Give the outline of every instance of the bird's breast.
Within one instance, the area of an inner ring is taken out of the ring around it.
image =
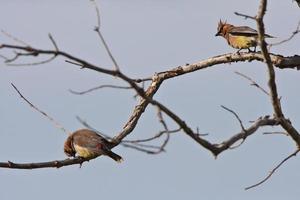
[[[250,47],[253,47],[257,45],[257,38],[255,37],[243,36],[229,35],[228,40],[229,46],[230,44],[233,48],[242,49],[246,49]]]
[[[79,156],[85,158],[89,158],[94,157],[99,155],[99,151],[98,153],[96,149],[95,149],[84,147],[78,145],[74,145],[75,150],[77,154],[77,156]]]

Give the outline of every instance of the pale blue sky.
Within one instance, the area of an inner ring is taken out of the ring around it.
[[[276,128],[267,128],[259,131],[248,139],[240,148],[221,154],[217,160],[208,152],[182,133],[173,135],[165,153],[154,156],[119,147],[113,149],[126,160],[121,164],[117,164],[110,159],[102,157],[84,164],[80,170],[77,165],[55,169],[21,170],[0,169],[0,200],[25,199],[108,199],[207,199],[211,200],[260,199],[298,199],[300,194],[298,184],[300,163],[298,157],[292,159],[281,168],[266,184],[246,192],[243,188],[260,180],[282,159],[293,151],[295,147],[293,142],[285,136],[267,136],[260,134],[264,131],[281,130]],[[91,71],[79,69],[60,58],[45,65],[29,67],[10,67],[0,64],[0,91],[1,95],[0,114],[0,161],[29,162],[39,162],[65,158],[62,148],[66,135],[22,101],[10,85],[11,81],[35,104],[62,123],[68,130],[72,131],[83,127],[74,117],[78,115],[100,130],[113,136],[122,129],[136,103],[133,91],[113,90],[105,89],[82,96],[75,96],[69,93],[67,89],[82,90],[102,84],[116,83],[123,84],[119,80]],[[99,1],[102,18],[102,31],[122,70],[133,77],[147,77],[157,72],[172,68],[185,63],[192,63],[212,56],[236,51],[227,45],[224,39],[214,36],[219,18],[234,24],[256,26],[255,22],[233,15],[235,11],[251,15],[256,14],[259,1],[234,0],[220,1],[189,1],[103,0]],[[199,127],[201,133],[209,133],[208,140],[219,142],[239,131],[239,124],[231,114],[221,109],[219,105],[224,105],[236,111],[248,127],[248,121],[273,112],[267,97],[233,72],[240,71],[250,76],[266,88],[266,66],[258,62],[220,65],[170,80],[165,83],[155,97],[171,108],[193,128]],[[51,33],[61,49],[100,65],[110,67],[111,63],[93,29],[96,22],[94,9],[90,1],[27,0],[0,0],[0,28],[36,47],[53,48],[46,34]],[[271,0],[265,19],[267,32],[277,37],[273,42],[288,37],[295,28],[300,18],[299,7],[291,1]],[[282,97],[283,110],[292,121],[296,128],[300,129],[299,105],[299,72],[292,70],[276,70],[277,74],[279,93]],[[148,137],[156,133],[161,127],[156,118],[155,111],[150,105],[129,138],[139,138]],[[273,49],[272,52],[289,56],[300,53],[299,45],[300,37],[296,36],[293,40]],[[1,34],[0,43],[14,43],[10,39]],[[11,55],[7,51],[0,54]],[[169,121],[171,127],[176,127]]]

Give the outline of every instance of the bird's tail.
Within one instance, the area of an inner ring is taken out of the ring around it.
[[[106,154],[108,156],[116,161],[116,162],[121,163],[123,160],[123,158],[117,154],[111,151],[107,151]]]

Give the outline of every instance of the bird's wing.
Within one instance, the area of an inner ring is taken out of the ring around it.
[[[258,36],[258,32],[254,29],[251,28],[247,26],[239,26],[235,27],[232,27],[229,31],[230,34],[240,36]],[[268,38],[275,38],[272,36],[267,34],[263,35]]]
[[[81,135],[77,135],[73,137],[75,138],[74,139],[73,141],[74,145],[75,145],[85,148],[95,148],[99,142],[96,140],[90,138],[92,137],[88,137]]]
[[[229,31],[229,33],[233,35],[248,36],[258,36],[258,32],[255,30],[247,26],[240,26],[236,27],[232,27]]]
[[[84,130],[79,133],[81,134],[75,134],[73,140],[74,144],[82,147],[89,148],[94,148],[98,146],[98,145],[103,143],[105,144],[104,138],[92,131],[88,130]]]

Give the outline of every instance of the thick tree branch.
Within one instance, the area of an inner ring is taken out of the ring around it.
[[[270,90],[270,95],[273,108],[275,115],[275,117],[279,119],[281,126],[286,130],[296,143],[298,147],[299,149],[300,147],[300,136],[297,130],[292,126],[291,122],[287,119],[285,117],[281,108],[280,99],[279,101],[275,77],[275,71],[274,69],[272,60],[267,48],[267,45],[264,39],[265,31],[264,27],[263,18],[265,14],[267,5],[267,0],[261,0],[256,20],[257,20],[257,25],[259,36],[260,45],[262,52],[263,57],[265,62],[266,62],[268,69],[269,80],[268,83]]]
[[[87,159],[79,158],[74,158],[72,159],[58,160],[46,162],[34,163],[15,163],[10,161],[6,162],[0,162],[0,167],[2,168],[21,169],[28,169],[47,168],[58,168],[71,165],[78,164],[81,166],[83,162],[90,160],[94,158]]]
[[[191,64],[187,64],[162,72],[157,73],[169,73],[168,78],[172,78],[176,76],[181,75],[199,70],[210,67],[215,65],[236,62],[242,62],[246,61],[250,62],[255,60],[262,62],[264,59],[263,55],[260,52],[252,53],[241,52],[240,54],[232,53],[225,54],[216,56]],[[88,62],[84,60],[74,56],[63,51],[51,50],[46,50],[35,48],[28,46],[24,46],[5,44],[1,44],[0,49],[5,49],[22,50],[26,52],[33,53],[38,56],[39,55],[57,55],[62,56],[78,63],[84,68],[86,68],[110,75],[115,76],[117,72],[114,70],[109,70],[99,67]],[[279,68],[284,69],[288,68],[293,69],[293,68],[300,69],[300,55],[289,56],[285,56],[277,54],[270,54],[270,57],[272,64]],[[143,79],[137,79],[134,81],[139,82],[144,80],[148,81],[152,78],[147,78]]]
[[[268,126],[273,126],[278,124],[278,121],[274,119],[269,119],[269,117],[259,118],[259,119],[253,123],[253,125],[241,132],[236,134],[227,140],[219,144],[212,144],[207,141],[202,139],[189,128],[188,127],[184,127],[181,129],[185,129],[187,135],[191,137],[202,146],[213,153],[216,156],[222,152],[230,148],[234,144],[241,139],[245,139],[249,136],[257,131],[259,127]],[[14,163],[9,161],[7,162],[0,162],[0,167],[4,168],[25,169],[48,168],[59,168],[65,166],[76,164],[81,164],[86,161],[93,159],[93,158],[89,159],[76,158],[72,159],[58,160],[55,161],[35,163]],[[137,147],[130,147],[135,148],[141,151],[145,151]],[[126,145],[130,146],[130,144],[125,144],[125,143],[121,145],[127,146]],[[179,130],[174,130],[175,133]],[[151,141],[154,138],[150,138]]]
[[[181,129],[186,134],[203,147],[211,152],[216,156],[228,149],[238,141],[243,140],[258,130],[258,128],[265,126],[274,126],[280,123],[285,129],[292,136],[294,140],[298,138],[297,133],[284,117],[280,106],[275,81],[275,74],[273,65],[279,68],[293,68],[300,69],[300,56],[296,55],[291,57],[286,57],[279,55],[269,54],[263,37],[260,36],[264,34],[263,24],[262,20],[266,5],[261,5],[260,13],[257,18],[258,26],[262,26],[259,32],[263,55],[259,52],[253,53],[226,54],[217,56],[191,64],[182,65],[166,71],[156,73],[150,78],[132,79],[121,72],[102,36],[100,32],[100,17],[98,8],[96,8],[98,19],[98,25],[95,29],[114,63],[114,70],[104,68],[97,66],[82,59],[65,52],[59,50],[54,40],[50,38],[56,50],[46,50],[34,48],[28,45],[22,46],[17,45],[1,44],[0,49],[9,49],[21,51],[14,60],[9,60],[9,62],[13,62],[24,56],[52,55],[54,57],[61,56],[70,60],[69,62],[84,68],[93,70],[110,76],[117,77],[129,84],[130,88],[134,89],[140,97],[140,99],[122,130],[112,138],[111,149],[121,143],[135,128],[141,116],[149,104],[156,106],[165,114],[173,120]],[[220,64],[236,62],[253,61],[267,61],[270,76],[269,85],[272,91],[274,89],[273,93],[270,92],[275,112],[275,118],[271,119],[268,117],[260,118],[256,121],[247,129],[242,126],[242,130],[227,140],[218,144],[213,144],[201,137],[199,133],[194,131],[177,115],[164,105],[152,98],[154,96],[164,81],[178,76],[187,74],[195,71],[200,70]],[[10,162],[4,163],[0,163],[0,166],[8,166],[12,168],[26,167],[30,168],[49,167],[58,167],[71,164],[81,164],[84,160],[77,161],[76,158],[60,161],[56,161],[41,163],[17,164]],[[150,86],[145,90],[136,83],[152,80]],[[7,61],[6,56],[0,56],[3,58]],[[138,145],[134,148],[140,148]],[[164,126],[167,132],[167,127]]]
[[[251,135],[257,131],[260,127],[269,126],[277,126],[279,123],[279,121],[275,119],[269,118],[269,116],[264,116],[266,117],[261,117],[254,122],[249,128],[246,128],[243,132],[243,130],[240,132],[234,135],[230,138],[227,140],[226,140],[218,145],[217,144],[219,152],[225,151],[238,141],[242,139],[243,140],[244,140]]]
[[[202,138],[190,128],[187,125],[184,121],[162,104],[152,99],[152,98],[159,88],[163,81],[171,78],[198,70],[200,70],[218,64],[245,61],[250,61],[255,60],[262,61],[263,57],[258,53],[227,54],[213,57],[206,60],[189,65],[180,66],[173,69],[155,74],[152,78],[152,82],[145,92],[136,84],[136,80],[130,78],[120,72],[120,71],[104,69],[94,65],[86,61],[61,51],[44,50],[21,46],[8,45],[2,44],[0,48],[18,49],[27,52],[32,52],[38,55],[43,54],[50,54],[59,55],[69,59],[77,63],[82,67],[97,71],[98,72],[120,78],[129,84],[141,96],[140,100],[122,131],[115,136],[112,140],[112,148],[117,145],[129,134],[133,131],[140,117],[145,110],[149,103],[157,106],[180,126],[184,132],[188,135],[203,147],[212,152],[216,156],[223,151],[228,149],[237,141],[245,138],[256,131],[260,126],[276,124],[278,122],[270,121],[265,119],[260,122],[258,122],[249,129],[251,130],[244,131],[231,138],[227,141],[220,144],[213,144]],[[274,55],[273,59],[274,63],[281,64],[284,58],[279,56]]]

